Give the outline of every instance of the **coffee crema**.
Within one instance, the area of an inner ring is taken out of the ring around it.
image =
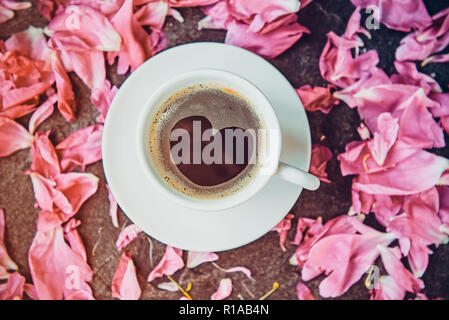
[[[246,98],[233,90],[214,83],[204,83],[188,87],[174,94],[161,104],[152,120],[149,131],[149,150],[154,166],[159,174],[171,187],[188,196],[201,199],[215,199],[229,196],[245,187],[256,175],[265,151],[265,146],[260,136],[265,128],[264,122],[251,102]],[[179,155],[181,149],[184,162],[179,163]],[[203,155],[212,155],[213,163]]]

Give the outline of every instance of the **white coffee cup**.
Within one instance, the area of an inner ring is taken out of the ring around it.
[[[158,190],[169,199],[183,206],[193,209],[207,211],[215,211],[224,210],[238,205],[248,200],[261,190],[273,176],[277,176],[289,182],[313,191],[319,187],[320,182],[318,178],[300,169],[291,166],[280,161],[281,148],[282,142],[281,131],[278,120],[271,104],[262,92],[253,84],[240,76],[230,72],[214,69],[201,69],[182,74],[162,84],[150,97],[142,111],[136,133],[139,162],[147,177]],[[255,110],[263,120],[267,133],[264,156],[264,160],[254,178],[239,191],[223,198],[215,199],[202,199],[189,196],[176,190],[161,177],[154,164],[149,149],[149,135],[151,122],[162,104],[174,94],[190,86],[206,83],[213,83],[233,90],[248,99],[252,104]]]

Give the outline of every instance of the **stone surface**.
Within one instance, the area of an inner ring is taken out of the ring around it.
[[[184,288],[190,281],[193,286],[190,293],[195,298],[207,300],[216,289],[221,278],[231,277],[234,287],[231,299],[254,299],[260,297],[271,288],[276,280],[281,286],[270,298],[275,299],[296,299],[295,287],[300,278],[298,270],[287,262],[296,249],[288,243],[294,237],[295,222],[287,241],[287,252],[282,252],[278,244],[278,236],[274,231],[246,246],[219,254],[218,265],[225,268],[241,265],[251,269],[255,281],[248,279],[241,273],[227,275],[208,262],[192,270],[185,269],[177,272],[174,277]],[[326,40],[326,33],[331,30],[342,34],[353,8],[349,0],[315,1],[299,13],[299,22],[311,29],[311,35],[306,35],[284,54],[271,61],[288,79],[296,87],[306,84],[325,85],[318,71],[318,59]],[[5,208],[7,227],[5,240],[11,256],[18,264],[21,272],[31,281],[27,260],[28,249],[34,236],[38,211],[34,206],[34,197],[30,179],[23,172],[30,167],[29,150],[23,150],[0,160],[0,207]],[[110,283],[120,255],[115,248],[115,241],[121,228],[131,223],[120,211],[120,229],[113,228],[108,213],[108,202],[101,162],[88,167],[87,171],[97,175],[101,180],[98,192],[84,204],[77,216],[83,222],[79,229],[88,253],[88,261],[95,273],[92,285],[96,299],[111,299]],[[295,216],[316,217],[320,216],[327,220],[338,215],[346,213],[350,205],[351,177],[341,177],[338,163],[335,157],[328,164],[328,171],[332,184],[323,184],[319,191],[313,193],[304,191],[291,211]],[[313,143],[319,143],[321,136],[326,137],[322,143],[330,148],[335,156],[344,151],[344,147],[348,142],[359,139],[355,128],[361,123],[356,111],[342,105],[334,108],[328,116],[319,112],[308,113]],[[167,292],[157,289],[157,284],[168,279],[158,279],[148,285],[145,278],[162,257],[165,246],[152,239],[151,254],[149,237],[141,235],[128,248],[132,253],[137,266],[139,280],[144,290],[142,299],[179,299],[182,294]],[[79,128],[95,123],[96,112],[89,100],[90,92],[75,75],[71,75],[78,104],[77,119],[73,124],[66,123],[57,112],[41,126],[39,130],[51,130],[51,138],[55,144]],[[165,27],[169,46],[198,41],[210,41],[223,42],[225,31],[209,30],[197,31],[196,22],[204,16],[200,9],[180,9],[185,19],[183,25],[169,18]],[[430,259],[430,265],[423,278],[426,284],[425,293],[433,298],[438,297],[449,299],[449,246],[439,246]],[[372,40],[365,39],[367,49],[376,49],[380,56],[380,66],[389,73],[393,72],[394,51],[404,34],[389,30],[381,26],[380,30],[372,31]],[[37,1],[33,0],[33,8],[18,12],[13,20],[1,25],[0,39],[6,39],[9,35],[25,29],[30,25],[42,27],[48,22],[37,13]],[[446,90],[449,83],[449,64],[430,64],[422,70],[433,75]],[[339,299],[367,299],[370,295],[361,280]],[[449,1],[426,1],[430,14],[435,13],[449,5]],[[114,68],[110,68],[107,73],[116,85],[120,85],[125,78],[114,75]],[[317,297],[320,277],[307,284]],[[434,150],[439,154],[449,157],[449,148]],[[27,124],[28,118],[19,121]]]

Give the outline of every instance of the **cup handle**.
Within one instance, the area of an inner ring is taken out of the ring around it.
[[[317,190],[320,185],[320,180],[315,176],[309,173],[297,168],[287,164],[283,162],[280,162],[277,170],[276,175],[280,177],[285,180],[303,187],[308,190],[313,191]]]

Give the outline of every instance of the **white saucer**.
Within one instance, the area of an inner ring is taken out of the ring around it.
[[[311,140],[309,126],[305,111],[296,93],[288,81],[277,69],[264,59],[244,49],[219,43],[202,42],[183,45],[166,50],[151,58],[135,71],[121,87],[111,105],[105,122],[102,145],[104,172],[111,190],[121,208],[131,220],[149,235],[166,244],[185,250],[217,252],[242,246],[257,239],[272,229],[289,211],[303,189],[274,176],[260,192],[248,201],[236,207],[221,211],[211,212],[197,211],[185,208],[171,202],[156,190],[139,169],[136,141],[136,127],[141,111],[150,95],[157,87],[168,79],[182,73],[201,68],[213,68],[233,72],[249,80],[263,92],[273,105],[282,129],[282,161],[307,171],[310,163]]]

